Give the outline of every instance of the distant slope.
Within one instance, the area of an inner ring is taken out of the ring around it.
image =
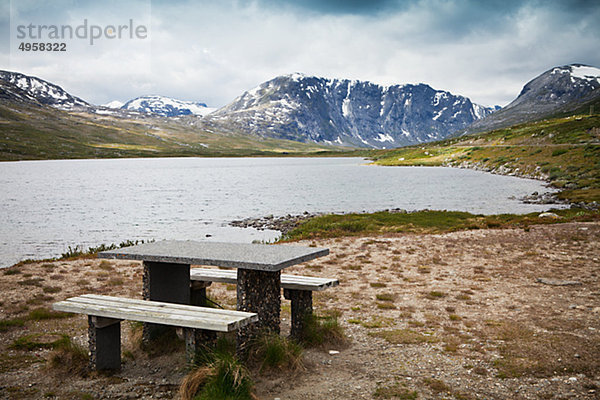
[[[374,157],[377,164],[384,165],[410,166],[415,165],[448,166],[477,169],[494,173],[548,180],[555,187],[564,189],[559,196],[572,202],[600,202],[600,113],[591,116],[587,115],[574,116],[527,123],[493,131],[451,139],[425,145],[408,147],[390,151],[379,151]]]
[[[208,107],[205,103],[185,101],[174,99],[169,97],[153,95],[143,96],[128,101],[120,107],[121,109],[159,115],[165,117],[173,117],[185,115],[195,115],[204,116],[216,110],[217,109]]]
[[[442,139],[491,113],[491,109],[474,104],[467,98],[444,91],[436,90],[425,84],[382,86],[367,82],[321,78],[299,74],[291,74],[272,79],[241,95],[231,103],[206,117],[203,123],[223,130],[232,129],[241,133],[306,142],[346,145],[363,147],[388,148]]]
[[[68,112],[33,103],[12,101],[8,103],[3,99],[0,91],[0,161],[39,159],[110,158],[135,157],[211,156],[248,156],[292,154],[312,154],[325,151],[339,152],[341,149],[282,140],[270,139],[260,139],[243,135],[231,134],[225,135],[207,131],[183,121],[171,121],[154,118],[144,118],[130,119],[108,115],[100,115],[83,112]]]
[[[589,111],[589,105],[600,103],[600,68],[579,64],[571,64],[550,69],[526,84],[517,98],[507,106],[495,113],[473,123],[466,129],[466,133],[472,133],[507,127],[516,124],[531,121],[535,121],[554,116],[573,114],[574,112],[585,113]]]

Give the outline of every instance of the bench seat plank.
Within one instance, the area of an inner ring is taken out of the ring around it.
[[[176,304],[99,295],[85,295],[71,298],[53,304],[53,308],[58,311],[78,313],[108,318],[130,320],[198,329],[202,329],[229,332],[258,320],[257,314],[236,311],[220,310],[209,308]]]
[[[281,274],[281,288],[286,289],[314,291],[321,291],[331,287],[338,286],[339,282],[337,279]],[[237,284],[237,271],[233,270],[203,269],[204,268],[192,268],[190,278],[196,281],[205,281]]]

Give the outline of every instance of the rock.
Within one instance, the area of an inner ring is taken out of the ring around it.
[[[561,218],[560,216],[554,213],[550,212],[545,212],[538,215],[539,218],[546,218],[557,219]]]
[[[544,278],[538,278],[537,277],[536,282],[541,283],[546,285],[559,286],[581,285],[581,282],[577,281],[559,280],[550,279]]]

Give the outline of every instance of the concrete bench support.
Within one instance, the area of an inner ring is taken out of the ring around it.
[[[292,324],[291,329],[291,336],[297,339],[301,339],[302,334],[307,315],[313,313],[312,300],[312,292],[325,290],[325,289],[339,285],[338,279],[281,274],[280,277],[280,287],[284,289],[284,297],[291,301]],[[240,306],[239,269],[237,275],[235,270],[206,269],[202,268],[192,268],[190,276],[193,283],[200,283],[209,284],[212,282],[218,282],[232,284],[238,284],[238,310]],[[263,276],[257,276],[255,286],[260,290],[264,289],[265,282],[275,277],[267,278]],[[269,322],[265,325],[270,326],[269,330],[279,332],[279,327],[275,328],[274,324],[279,324],[279,319],[275,320],[266,318]],[[259,313],[259,319],[261,314],[257,307],[250,311]],[[257,295],[259,305],[261,301],[260,295]],[[197,296],[193,289],[192,297]],[[252,271],[244,270],[246,274]],[[276,300],[280,302],[279,295]],[[275,291],[274,283],[272,287]],[[243,293],[247,293],[244,289]]]
[[[186,329],[185,333],[186,343],[186,349],[190,349],[189,351],[195,350],[198,346],[213,347],[216,345],[217,337],[217,332],[209,330],[199,329]],[[211,306],[207,300],[207,295],[206,288],[211,285],[211,282],[191,281],[190,286],[190,304],[194,306],[205,307]]]
[[[90,368],[94,370],[114,370],[120,368],[121,358],[121,352],[120,319],[106,318],[98,317],[89,315],[88,318],[88,338],[90,357]]]
[[[291,329],[290,336],[298,340],[302,340],[302,335],[304,331],[307,319],[313,313],[312,298],[312,292],[306,290],[284,289],[284,297],[291,301]]]
[[[257,270],[237,269],[237,310],[256,313],[258,314],[258,322],[250,326],[243,327],[238,330],[237,337],[238,353],[243,359],[247,354],[248,346],[253,338],[260,332],[264,333],[269,332],[280,334],[280,308],[281,306],[280,271],[261,271]]]
[[[143,297],[145,300],[156,301],[180,304],[190,304],[190,292],[179,289],[189,287],[190,283],[190,266],[186,264],[179,264],[160,262],[153,262],[143,261]],[[156,337],[170,333],[174,335],[174,328],[158,324],[144,323],[142,338],[144,344],[149,345]]]

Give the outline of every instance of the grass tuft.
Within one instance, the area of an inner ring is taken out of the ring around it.
[[[370,333],[371,336],[379,337],[384,339],[392,344],[410,344],[433,343],[437,342],[436,338],[432,336],[422,334],[418,332],[408,329],[396,329],[392,330],[382,331]]]
[[[336,346],[345,346],[348,344],[348,340],[338,320],[338,315],[334,313],[330,315],[320,316],[310,314],[306,316],[305,327],[301,340],[302,344],[309,346],[322,347],[327,345]]]
[[[251,400],[255,398],[253,391],[253,384],[248,371],[237,359],[230,355],[223,354],[219,357],[209,366],[199,368],[194,371],[184,378],[179,393],[182,400]]]
[[[47,364],[47,368],[55,372],[62,374],[71,375],[86,376],[88,372],[88,363],[89,359],[87,349],[82,346],[75,343],[68,337],[64,336],[62,340],[57,343],[54,347],[54,351],[49,356]]]
[[[46,308],[38,308],[29,312],[28,319],[35,321],[47,320],[52,319],[56,319],[69,318],[74,316],[75,314],[63,312],[53,311]]]
[[[266,334],[258,337],[252,346],[251,353],[251,358],[255,363],[259,364],[259,371],[276,369],[281,370],[295,371],[303,368],[302,355],[304,350],[295,340],[282,337],[277,334]]]
[[[377,388],[374,394],[376,398],[392,399],[407,400],[413,400],[418,399],[418,392],[409,390],[399,384],[395,384],[390,386],[381,386]]]

